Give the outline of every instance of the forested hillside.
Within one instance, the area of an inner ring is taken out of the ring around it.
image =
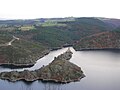
[[[48,53],[49,51],[50,50],[54,48],[60,48],[66,45],[73,45],[73,46],[76,50],[87,49],[115,48],[119,48],[120,47],[119,40],[120,42],[119,34],[120,36],[119,30],[118,23],[117,26],[113,27],[115,25],[108,24],[110,23],[104,21],[100,19],[94,18],[75,18],[71,17],[69,18],[52,18],[47,19],[43,18],[39,19],[23,20],[4,20],[0,21],[0,63],[23,64],[28,64],[32,63],[32,64],[41,57]],[[16,40],[11,44],[13,45],[6,45],[7,42],[11,41],[13,36],[20,38],[18,39],[20,40]],[[117,32],[112,32],[112,31],[116,31]]]
[[[23,38],[27,40],[38,42],[39,42],[48,47],[60,47],[64,45],[65,44],[73,44],[73,43],[81,38],[94,34],[107,31],[112,29],[112,27],[109,27],[111,26],[107,24],[98,19],[94,18],[71,18],[73,19],[69,18],[65,19],[61,18],[63,19],[47,19],[49,20],[43,19],[33,20],[29,20],[7,21],[1,21],[0,33],[3,34],[7,35],[8,34],[17,36]]]
[[[9,45],[8,43],[13,39],[12,36],[0,35],[0,65],[5,64],[3,65],[9,64],[7,65],[22,66],[30,66],[35,64],[38,59],[49,53],[49,50],[48,50],[42,45],[38,43],[33,43],[22,39],[18,40],[16,40]]]
[[[120,32],[116,31],[110,31],[108,32],[104,32],[92,35],[81,39],[76,43],[75,42],[74,48],[77,50],[87,50],[102,49],[120,49]]]

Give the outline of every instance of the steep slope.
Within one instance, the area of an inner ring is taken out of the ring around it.
[[[46,54],[49,53],[49,50],[45,49],[45,47],[44,46],[37,43],[35,43],[23,40],[22,39],[14,41],[11,45],[7,45],[8,42],[12,40],[12,38],[13,37],[9,36],[0,35],[0,65],[7,65],[22,66],[27,66],[34,65],[37,60],[42,57]]]
[[[57,27],[53,26],[50,27],[43,27],[37,28],[37,31],[38,33],[32,37],[33,40],[44,44],[45,45],[49,47],[60,47],[67,43],[72,43],[73,41],[71,38],[72,34],[73,35],[70,31],[66,30],[63,29],[67,27],[62,27],[62,26],[60,27],[58,26],[59,27],[55,26]]]
[[[120,49],[120,32],[114,31],[115,32],[110,31],[112,32],[105,32],[93,35],[80,39],[80,42],[79,40],[76,44],[75,42],[74,48],[77,50],[86,50],[90,49],[88,50],[97,49]]]
[[[102,32],[111,30],[112,29],[109,25],[98,19],[94,18],[76,18],[75,21],[68,22],[64,22],[68,25],[68,29],[71,33],[75,34],[71,37],[73,40],[79,40],[79,39],[84,37],[87,36]]]

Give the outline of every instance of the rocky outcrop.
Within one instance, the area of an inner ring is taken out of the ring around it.
[[[33,71],[23,70],[25,71],[20,72],[16,71],[8,72],[4,72],[0,73],[0,78],[2,79],[6,79],[12,81],[22,80],[29,81],[40,80],[47,81],[51,81],[63,83],[69,83],[67,82],[77,81],[84,77],[86,75],[84,75],[82,70],[81,69],[81,68],[74,64],[69,61],[69,60],[72,56],[72,52],[69,50],[64,53],[55,58],[49,65],[41,67],[40,69]]]
[[[108,49],[120,49],[120,32],[112,31],[108,31],[110,32],[105,32],[97,34],[83,38],[81,40],[74,44],[75,51],[76,50],[100,50],[105,49],[103,50]]]

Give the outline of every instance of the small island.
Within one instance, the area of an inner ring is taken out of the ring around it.
[[[62,54],[57,57],[54,58],[54,59],[49,65],[41,67],[40,69],[32,71],[26,70],[19,72],[18,71],[4,72],[0,73],[0,78],[3,79],[11,81],[16,81],[20,80],[29,81],[41,80],[46,81],[50,81],[62,83],[67,83],[81,80],[81,79],[86,76],[83,73],[83,72],[80,67],[74,64],[69,61],[71,59],[72,55],[73,54],[69,48],[68,49],[68,50]]]

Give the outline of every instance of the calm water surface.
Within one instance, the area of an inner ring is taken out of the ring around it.
[[[81,67],[83,71],[86,76],[86,77],[81,80],[81,81],[69,83],[67,84],[63,84],[49,83],[45,82],[37,81],[31,83],[27,83],[22,81],[18,81],[13,83],[14,82],[9,82],[6,80],[0,80],[0,90],[37,90],[120,90],[120,52],[114,51],[77,51],[76,53],[72,47],[71,49],[73,52],[73,56],[71,60],[70,61],[76,64]],[[54,58],[54,57],[59,55],[67,50],[67,48],[66,48],[55,51],[52,51],[52,52],[41,59],[37,61],[37,62],[34,66],[30,68],[16,69],[11,69],[0,67],[0,72],[6,71],[10,71],[15,70],[21,71],[25,69],[34,70],[39,68],[50,63]]]

